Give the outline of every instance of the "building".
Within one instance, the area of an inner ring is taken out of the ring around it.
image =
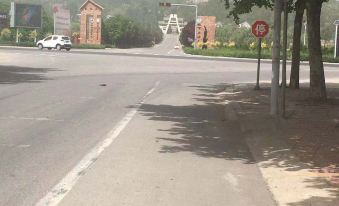
[[[208,42],[212,42],[215,41],[216,25],[216,17],[214,16],[199,16],[197,22],[197,42],[203,42],[204,35],[205,29],[206,27],[207,36],[207,40]]]
[[[92,0],[87,0],[80,8],[81,17],[80,18],[80,44],[101,44],[102,12],[104,8]]]

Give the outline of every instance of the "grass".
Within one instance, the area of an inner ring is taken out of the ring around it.
[[[35,45],[35,43],[33,42],[18,42],[20,43],[5,41],[0,41],[0,45],[3,46],[11,46],[26,47],[34,47]]]
[[[186,47],[184,50],[185,53],[195,55],[209,56],[224,57],[246,58],[250,58],[257,59],[258,57],[257,50],[253,50],[242,48],[219,48],[203,50],[201,49],[195,49]],[[339,57],[335,58],[333,58],[333,50],[329,49],[324,49],[323,52],[323,61],[326,62],[335,63],[339,63]],[[262,56],[261,54],[262,59],[271,59],[272,57],[272,51],[268,49],[263,49],[262,52]],[[301,60],[304,61],[308,61],[308,54],[307,50],[302,50],[301,53]],[[290,51],[288,51],[288,58],[290,61],[292,55]]]
[[[72,48],[79,49],[104,49],[106,48],[105,45],[96,45],[86,44],[82,44],[76,45],[78,44],[74,44],[73,43]]]

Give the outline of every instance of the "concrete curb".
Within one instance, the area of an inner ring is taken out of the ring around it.
[[[220,57],[196,55],[187,54],[181,55],[172,55],[156,54],[136,53],[112,52],[108,51],[111,49],[101,49],[100,51],[93,49],[72,49],[69,53],[87,54],[108,55],[117,56],[121,56],[144,57],[162,58],[173,59],[180,59],[184,60],[187,59],[191,60],[224,61],[240,62],[249,63],[256,63],[257,59],[246,58],[226,57]],[[37,49],[34,47],[18,47],[4,46],[0,46],[0,50],[6,50],[4,49],[13,50],[21,50],[32,51]],[[324,66],[329,67],[339,67],[339,63],[330,63],[324,62]],[[272,60],[270,59],[263,59],[261,60],[262,64],[271,64]],[[301,65],[308,66],[309,64],[308,62],[304,61],[305,62],[301,62]],[[291,61],[287,61],[287,64],[291,65]]]

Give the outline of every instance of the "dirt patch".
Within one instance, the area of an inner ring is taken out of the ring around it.
[[[328,101],[322,102],[312,101],[309,97],[309,90],[304,87],[298,90],[287,89],[286,101],[286,118],[281,118],[277,119],[275,124],[278,128],[279,134],[278,136],[288,144],[293,152],[300,161],[308,165],[312,168],[312,172],[320,177],[325,177],[331,184],[339,186],[339,90],[338,85],[331,85],[328,89]],[[252,122],[257,131],[267,129],[268,124],[264,123],[270,120],[269,114],[270,106],[270,92],[269,85],[262,85],[262,90],[254,90],[254,85],[248,84],[246,85],[229,85],[228,88],[233,90],[233,94],[226,95],[226,101],[235,101],[240,105],[241,109],[240,117]]]

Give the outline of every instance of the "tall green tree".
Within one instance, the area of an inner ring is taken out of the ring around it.
[[[300,59],[301,41],[301,37],[304,12],[306,7],[306,0],[298,0],[295,4],[295,13],[294,26],[293,39],[292,60],[291,68],[290,81],[290,88],[295,89],[299,89]]]
[[[305,1],[305,5],[307,18],[308,28],[308,36],[310,71],[310,83],[311,97],[315,99],[319,99],[324,100],[327,98],[326,92],[326,88],[324,70],[322,59],[320,25],[321,11],[323,3],[329,0],[290,0],[289,2],[294,10],[298,8],[298,4],[303,5],[301,1]],[[264,7],[268,9],[272,8],[274,1],[272,0],[237,0],[235,1],[225,0],[225,4],[226,8],[230,10],[229,15],[233,17],[236,22],[239,21],[239,15],[251,12],[253,7]],[[300,28],[294,28],[298,30],[294,32],[294,40],[293,51],[295,52],[293,57],[294,61],[294,65],[292,73],[294,75],[292,79],[298,86],[299,78],[300,47],[300,43],[301,31],[299,34],[298,29]],[[297,26],[301,25],[300,24],[300,19],[297,20]],[[300,18],[299,13],[295,18]],[[301,13],[302,8],[299,7]],[[297,43],[299,38],[299,44]]]

